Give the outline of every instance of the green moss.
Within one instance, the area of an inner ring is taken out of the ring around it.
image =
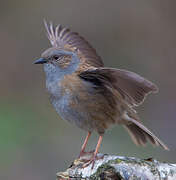
[[[158,175],[158,173],[159,173],[157,168],[156,167],[156,162],[153,161],[139,160],[134,159],[134,160],[130,158],[124,159],[120,159],[118,158],[114,160],[111,160],[101,166],[97,169],[96,173],[91,176],[90,179],[93,180],[101,180],[101,176],[104,172],[105,177],[107,173],[117,175],[119,175],[117,176],[121,179],[123,179],[118,173],[115,168],[110,165],[113,164],[119,164],[123,162],[127,164],[130,163],[128,164],[133,164],[141,166],[147,166],[149,167],[152,174],[154,175]],[[136,177],[134,177],[134,179],[139,179]]]
[[[109,165],[109,162],[108,162],[104,164],[97,169],[96,173],[94,173],[94,174],[90,176],[90,180],[97,180],[104,179],[100,176],[103,176],[104,173],[104,177],[107,173],[115,174],[116,172],[115,168]]]
[[[116,159],[114,160],[110,160],[106,163],[111,164],[118,164],[124,161],[120,159]]]
[[[115,162],[117,164],[121,163],[123,161],[120,159],[116,159]]]

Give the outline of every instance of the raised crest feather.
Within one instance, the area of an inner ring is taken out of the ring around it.
[[[80,55],[80,59],[89,64],[95,67],[102,67],[103,65],[103,63],[100,57],[101,56],[98,56],[95,49],[81,36],[77,33],[76,32],[72,32],[69,28],[62,27],[60,24],[55,27],[54,27],[52,22],[51,22],[48,24],[45,19],[44,22],[44,24],[47,32],[47,36],[52,46],[57,48],[65,50],[66,49],[71,51],[78,52],[79,50]]]

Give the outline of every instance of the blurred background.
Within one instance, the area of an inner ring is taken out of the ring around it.
[[[102,153],[114,154],[124,156],[135,156],[141,158],[155,157],[159,160],[176,163],[176,118],[176,72],[175,68],[176,64],[176,0],[167,1],[163,0],[139,0],[125,0],[112,1],[102,0],[91,0],[87,1],[77,0],[55,0],[51,1],[33,0],[29,1],[15,0],[0,1],[0,84],[0,179],[4,180],[9,179],[42,180],[55,179],[55,172],[65,170],[78,155],[86,133],[74,126],[60,119],[50,104],[47,92],[46,93],[44,74],[42,66],[31,64],[35,59],[40,57],[41,52],[50,46],[45,34],[43,19],[50,20],[55,24],[59,23],[71,28],[72,30],[77,31],[83,36],[96,48],[98,53],[102,58],[106,66],[131,70],[136,72],[152,81],[158,85],[160,89],[159,93],[148,97],[144,104],[138,108],[139,114],[144,124],[163,140],[171,150],[167,152],[159,148],[154,148],[148,144],[146,148],[135,146],[128,135],[122,127],[118,126],[114,127],[105,134],[101,149]],[[94,134],[89,141],[88,150],[94,149],[97,141],[97,134]]]

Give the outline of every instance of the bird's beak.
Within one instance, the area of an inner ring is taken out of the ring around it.
[[[41,58],[37,59],[37,60],[32,63],[34,64],[43,64],[47,62],[44,58]]]

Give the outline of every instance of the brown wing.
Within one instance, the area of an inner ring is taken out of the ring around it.
[[[81,59],[82,59],[87,62],[86,63],[96,67],[102,67],[103,65],[103,63],[100,57],[101,56],[98,56],[95,49],[81,36],[77,33],[76,32],[72,32],[70,29],[63,27],[60,25],[56,26],[58,27],[53,27],[53,25],[51,22],[49,25],[44,21],[47,32],[47,35],[50,42],[52,46],[57,47],[61,49],[65,49],[77,52],[78,53],[79,53]]]
[[[147,95],[152,92],[157,92],[158,89],[156,85],[155,85],[151,82],[137,74],[129,71],[117,69],[109,68],[96,68],[98,69],[83,71],[80,75],[80,77],[89,80],[94,81],[98,83],[105,82],[109,84],[109,86],[113,87],[114,88],[120,93],[124,100],[128,102],[131,106],[137,106],[141,104],[144,100],[146,96]]]
[[[157,91],[157,87],[154,84],[140,76],[132,72],[127,71],[123,70],[108,68],[99,68],[97,69],[89,70],[82,72],[79,76],[83,79],[90,82],[95,85],[95,88],[100,87],[98,88],[104,87],[111,92],[115,89],[120,93],[124,100],[122,102],[121,98],[118,98],[118,104],[122,103],[121,104],[125,110],[126,114],[123,114],[120,124],[121,122],[127,130],[131,136],[134,142],[138,145],[144,145],[147,143],[148,139],[152,144],[163,147],[164,149],[169,150],[167,146],[141,123],[139,120],[139,118],[136,113],[133,109],[129,104],[133,106],[142,103],[145,97],[148,93]],[[117,97],[113,95],[116,93],[111,93],[113,94],[112,99]],[[107,97],[112,96],[109,93]],[[112,109],[115,107],[115,108],[118,106],[113,106]]]

